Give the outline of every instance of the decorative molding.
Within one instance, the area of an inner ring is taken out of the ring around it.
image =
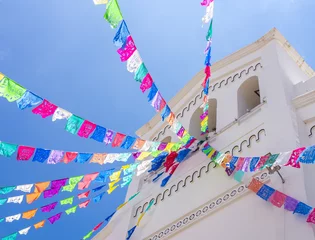
[[[225,86],[230,83],[235,81],[236,78],[240,79],[244,74],[247,75],[252,71],[254,72],[257,71],[258,67],[262,68],[262,64],[260,62],[253,65],[252,65],[246,68],[248,69],[243,69],[242,71],[235,74],[213,85],[209,85],[209,90],[213,91],[217,88],[221,88],[223,83],[224,83],[224,87]],[[187,106],[182,109],[176,116],[177,119],[184,117],[185,111],[188,112],[190,111],[191,107],[196,105],[197,101],[202,99],[204,95],[203,89],[199,91],[201,92],[191,100],[187,105]],[[159,140],[162,135],[163,137],[166,131],[166,130],[171,128],[171,126],[167,124],[157,135],[157,136],[153,138],[153,142]]]
[[[153,200],[154,200],[154,205],[156,205],[160,202],[162,202],[165,198],[166,197],[170,197],[172,194],[177,192],[180,188],[184,188],[187,184],[192,183],[193,183],[196,177],[199,178],[203,175],[201,174],[202,170],[205,170],[204,173],[208,173],[210,170],[210,165],[214,162],[209,162],[207,165],[203,166],[198,170],[195,171],[179,181],[171,186],[167,188],[161,193],[147,201],[144,204],[137,207],[135,212],[133,216],[133,218],[137,217],[139,213],[140,214],[143,213],[143,212],[149,203]],[[214,165],[213,169],[216,166]]]
[[[315,129],[315,125],[314,125],[310,128],[309,132],[310,130],[310,134],[307,136],[312,137],[313,135],[313,130]]]
[[[308,92],[293,99],[292,102],[295,108],[301,108],[310,104],[314,103],[315,101],[315,90]]]
[[[264,133],[264,136],[266,136],[266,132],[265,129],[260,129],[255,136],[255,134],[252,134],[246,141],[246,139],[244,140],[239,144],[233,146],[231,150],[232,151],[228,151],[224,152],[227,154],[228,153],[234,155],[236,149],[240,149],[236,152],[240,153],[243,149],[243,145],[245,144],[247,145],[245,145],[248,149],[251,145],[254,138],[256,142],[259,142],[261,138],[260,136]]]
[[[183,230],[193,224],[221,209],[222,209],[228,204],[250,192],[251,191],[247,189],[247,185],[244,183],[240,183],[229,190],[219,195],[215,198],[202,205],[195,209],[187,213],[181,217],[169,224],[147,237],[142,240],[156,240],[165,239],[170,237]],[[266,182],[270,180],[269,175],[265,172],[261,172],[254,177],[262,182]]]

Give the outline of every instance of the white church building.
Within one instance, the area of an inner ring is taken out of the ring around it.
[[[212,65],[212,76],[209,89],[209,133],[207,140],[210,145],[222,152],[228,152],[237,156],[257,156],[288,151],[303,146],[315,145],[315,72],[276,29],[272,30],[255,42],[226,57]],[[140,225],[130,240],[158,240],[163,239],[186,240],[203,240],[207,239],[224,240],[315,240],[315,228],[306,222],[306,218],[292,214],[282,208],[278,208],[263,200],[247,189],[246,181],[240,183],[227,176],[223,168],[209,164],[209,159],[199,150],[181,164],[166,186],[160,187],[161,179],[155,183],[151,181],[156,175],[146,173],[134,178],[128,190],[126,200],[140,190],[141,194],[115,215],[109,224],[94,237],[95,240],[126,240],[127,231],[135,225],[140,215],[153,198],[155,204],[144,217]],[[262,181],[279,191],[315,207],[315,165],[304,165],[299,169],[283,166],[278,173],[269,174],[267,170],[255,174]],[[178,119],[193,136],[200,138],[200,119],[203,96],[201,84],[205,75],[202,70],[168,103]],[[157,115],[137,131],[138,136],[147,140],[177,142],[179,138],[171,132],[167,123],[161,123],[160,115]]]

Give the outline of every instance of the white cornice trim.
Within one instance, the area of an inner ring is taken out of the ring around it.
[[[293,99],[292,102],[295,108],[298,109],[313,103],[315,102],[315,90],[308,92]]]

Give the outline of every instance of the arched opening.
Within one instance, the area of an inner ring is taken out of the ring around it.
[[[196,138],[200,140],[204,140],[206,136],[207,135],[202,135],[201,137],[201,121],[200,117],[203,113],[203,109],[201,108],[197,108],[199,109],[196,109],[192,116],[190,120],[189,129],[189,133]]]
[[[217,100],[215,99],[210,99],[209,101],[208,118],[208,128],[210,133],[212,132],[216,132],[217,115]]]
[[[259,77],[255,76],[248,79],[244,82],[242,83],[237,92],[238,104],[238,117],[242,116],[260,104],[260,94],[258,78]]]
[[[161,142],[166,142],[167,143],[171,142],[171,136],[167,136],[169,137],[165,137]]]

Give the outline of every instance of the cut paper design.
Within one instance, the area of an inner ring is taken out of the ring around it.
[[[307,219],[307,222],[315,224],[315,209],[313,209],[311,213],[309,215]]]
[[[36,106],[40,104],[43,100],[42,98],[27,90],[20,99],[16,102],[19,109],[23,110],[27,108],[31,108]]]
[[[78,189],[81,190],[88,188],[91,182],[92,181],[97,177],[99,173],[93,173],[91,174],[85,175],[82,181],[78,183]]]
[[[109,176],[114,172],[114,168],[112,169],[106,170],[99,173],[99,174],[95,179],[94,181],[97,182],[105,183],[108,179]]]
[[[14,233],[10,235],[3,238],[1,239],[4,240],[15,240],[18,234],[17,232],[15,233]]]
[[[93,198],[93,202],[96,203],[100,201],[101,201],[102,198],[105,193],[104,191],[103,193],[102,193],[98,195]]]
[[[77,133],[79,130],[84,121],[83,119],[75,115],[73,115],[68,119],[67,124],[65,128],[65,130],[73,134],[77,134]]]
[[[34,209],[23,213],[22,218],[26,219],[30,219],[34,217],[38,209]]]
[[[106,6],[106,11],[104,17],[109,23],[110,24],[112,28],[116,28],[118,26],[119,22],[123,20],[123,19],[119,6],[117,2],[117,0],[110,0],[108,4]]]
[[[304,150],[306,148],[302,147],[304,148],[295,149],[292,153],[286,165],[285,163],[285,166],[291,166],[295,168],[300,168],[300,165],[298,161],[297,161],[300,155]]]
[[[91,158],[93,154],[91,153],[79,153],[77,156],[76,160],[75,161],[75,162],[80,163],[82,164],[87,162]]]
[[[62,212],[59,213],[53,216],[48,218],[49,222],[52,224],[56,223],[55,222],[59,220],[62,214]]]
[[[80,194],[78,194],[78,198],[80,199],[87,198],[89,196],[90,192],[91,191],[88,191]]]
[[[111,176],[110,174],[110,178],[109,176],[111,182],[114,181],[118,180],[120,176],[121,172],[121,170],[114,172]]]
[[[94,192],[96,192],[101,190],[107,185],[104,185],[100,186],[91,190]]]
[[[254,192],[256,193],[260,190],[263,185],[263,183],[258,180],[254,178],[253,178],[248,187],[248,189],[249,189]]]
[[[63,158],[64,152],[62,151],[56,150],[52,150],[48,158],[47,163],[50,164],[56,164],[60,162],[61,162],[61,161]]]
[[[142,60],[140,55],[138,51],[136,50],[127,61],[127,71],[131,72],[132,73],[137,71],[142,63]]]
[[[314,164],[315,162],[315,146],[311,146],[307,148],[300,154],[300,156],[298,158],[297,162],[305,163],[306,164]]]
[[[59,190],[61,189],[47,189],[49,190],[45,190],[44,193],[44,198],[50,198],[54,196],[59,193]]]
[[[119,28],[113,40],[114,45],[121,48],[121,47],[125,47],[126,41],[127,43],[127,38],[130,34],[130,33],[126,24],[124,20],[121,23]]]
[[[65,211],[67,215],[72,214],[70,213],[75,213],[77,208],[77,206],[73,206],[75,207],[70,208]]]
[[[57,106],[51,103],[45,99],[44,99],[42,103],[32,110],[33,113],[36,114],[41,115],[42,118],[45,118],[49,116],[53,115],[57,108]]]
[[[0,194],[7,194],[13,191],[13,189],[14,191],[16,187],[15,186],[12,186],[8,187],[1,187],[0,190]]]
[[[17,214],[15,215],[6,217],[5,220],[7,222],[12,222],[16,220],[16,221],[20,219],[21,215],[22,214]]]
[[[130,149],[130,148],[134,143],[136,140],[136,138],[128,136],[124,139],[126,140],[122,143],[121,147],[126,149]]]
[[[90,163],[97,163],[101,165],[104,164],[105,159],[107,155],[106,153],[102,154],[93,154],[93,156],[91,160],[90,159]]]
[[[14,203],[21,204],[23,202],[24,196],[25,195],[21,195],[21,196],[10,197],[7,199],[7,203]]]
[[[85,120],[84,121],[80,128],[78,132],[78,135],[81,137],[88,138],[91,133],[95,130],[96,126],[97,125],[89,121]]]
[[[299,202],[296,207],[293,213],[293,214],[297,213],[303,215],[308,215],[312,209],[313,208],[309,206],[302,202]]]
[[[148,75],[148,71],[144,63],[142,62],[140,66],[137,69],[134,76],[134,80],[136,80],[138,82],[143,82],[145,77]],[[153,81],[151,78],[151,80],[151,86]],[[150,80],[150,79],[145,80],[147,81]],[[144,83],[147,84],[149,83]],[[141,90],[141,85],[140,88]],[[136,52],[138,52],[137,50]]]
[[[53,202],[55,203],[52,203],[48,205],[42,206],[41,209],[42,212],[49,212],[53,210],[57,206],[58,202]]]
[[[0,142],[0,155],[4,156],[5,157],[11,157],[16,151],[18,147],[18,145],[6,143],[4,142]]]
[[[153,83],[152,83],[149,94],[148,95],[148,101],[151,102],[155,96],[158,91],[158,90],[155,84]]]
[[[74,197],[69,197],[69,198],[61,200],[60,203],[61,205],[65,205],[69,204],[72,205],[73,203],[73,201]]]
[[[96,125],[96,127],[93,133],[90,138],[96,140],[94,141],[103,142],[106,134],[106,128]]]
[[[10,102],[16,101],[22,97],[26,90],[26,89],[21,86],[9,78],[7,77],[3,77],[1,81],[0,79],[0,97],[4,97]]]
[[[116,135],[113,142],[112,143],[112,147],[116,147],[120,146],[122,142],[126,136],[126,135],[120,133],[116,133]]]
[[[64,163],[68,163],[76,159],[76,158],[78,154],[77,152],[66,152],[64,156],[63,161]]]
[[[50,154],[51,150],[41,149],[43,148],[37,148],[35,152],[35,154],[32,161],[34,162],[36,161],[41,163],[45,162],[48,158]]]
[[[106,133],[105,140],[104,138],[104,143],[108,145],[109,143],[110,145],[113,139],[114,133],[114,131],[108,129]]]
[[[117,50],[117,51],[120,56],[121,61],[123,62],[128,60],[136,50],[137,49],[134,42],[132,37],[128,35],[126,45],[123,47]]]
[[[71,113],[66,110],[59,107],[58,107],[54,113],[52,117],[52,121],[60,120],[65,119],[69,119],[72,115],[72,113]]]
[[[27,235],[31,227],[27,227],[27,228],[20,230],[19,233],[21,235]]]
[[[90,201],[91,200],[87,200],[79,204],[79,208],[86,208],[88,205]]]
[[[46,220],[43,220],[39,222],[35,224],[34,223],[34,228],[37,229],[44,227],[45,221]]]
[[[43,182],[37,183],[35,184],[35,188],[34,192],[36,193],[40,193],[47,189],[47,188],[50,184],[50,181],[46,181],[48,182]]]
[[[281,208],[283,205],[285,201],[287,196],[284,194],[278,191],[275,191],[269,199],[270,202],[275,206],[279,208]]]
[[[7,199],[0,199],[0,206],[5,204],[7,201]]]
[[[140,88],[143,93],[147,90],[151,88],[153,83],[153,80],[150,74],[148,73],[143,79],[141,83]],[[137,76],[137,72],[135,76],[135,77],[138,82],[139,77]],[[139,72],[141,68],[141,67],[140,65]]]
[[[110,194],[120,185],[117,185],[113,187],[108,189],[107,192],[109,194]]]
[[[36,192],[32,193],[26,195],[26,200],[28,204],[30,204],[37,200],[40,196],[41,194],[41,192]]]
[[[34,153],[35,149],[35,148],[24,146],[19,146],[18,149],[17,160],[24,161],[26,161],[30,159]]]
[[[27,184],[23,185],[20,185],[15,188],[16,191],[20,191],[30,193],[33,186],[33,184]]]

